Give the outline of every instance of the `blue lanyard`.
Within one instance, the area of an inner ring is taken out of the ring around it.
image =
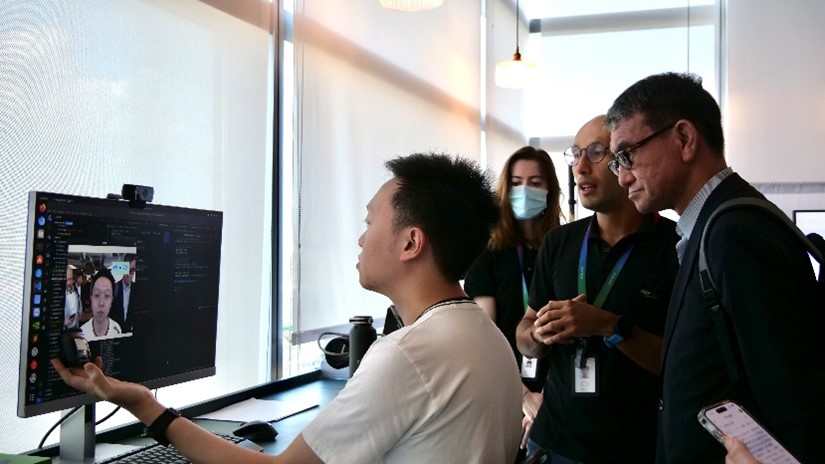
[[[528,304],[529,298],[525,272],[524,261],[524,252],[523,245],[519,244],[517,246],[517,253],[518,255],[521,273],[523,300],[524,310],[528,309]]]
[[[628,247],[628,248],[622,255],[611,271],[606,281],[600,290],[593,304],[596,307],[601,308],[626,262],[635,246],[635,242]],[[592,221],[586,232],[581,248],[578,267],[578,290],[579,294],[586,294],[586,267],[588,251],[588,245],[591,232]]]

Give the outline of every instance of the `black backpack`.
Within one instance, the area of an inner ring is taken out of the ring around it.
[[[722,305],[708,266],[705,247],[706,236],[711,225],[720,214],[732,208],[758,208],[768,212],[794,232],[799,243],[820,265],[818,280],[820,295],[825,297],[825,273],[823,267],[823,256],[825,256],[825,239],[819,235],[814,233],[806,235],[789,219],[787,215],[772,203],[762,198],[754,197],[746,197],[728,200],[724,202],[711,214],[702,231],[699,255],[699,275],[703,293],[706,302],[711,311],[714,324],[732,384],[736,385],[740,379],[733,347],[730,338],[728,324],[722,309]]]

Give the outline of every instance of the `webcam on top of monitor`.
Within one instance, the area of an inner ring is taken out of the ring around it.
[[[154,188],[149,186],[136,185],[132,184],[123,184],[120,195],[109,193],[106,198],[110,199],[127,200],[132,207],[141,208],[145,207],[146,203],[152,202],[154,194]]]
[[[132,201],[152,202],[154,191],[153,187],[129,184],[123,184],[121,194],[124,199]]]

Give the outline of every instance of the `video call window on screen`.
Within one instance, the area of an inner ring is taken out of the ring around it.
[[[100,246],[94,245],[68,245],[67,250],[66,290],[64,300],[63,329],[80,328],[87,341],[110,339],[131,336],[136,313],[141,314],[145,309],[140,307],[140,296],[132,297],[135,286],[137,256],[135,247]],[[93,271],[97,268],[102,272]],[[107,274],[113,277],[109,280]]]
[[[58,356],[60,335],[67,330],[80,330],[89,342],[93,357],[102,355],[104,372],[124,380],[134,381],[155,388],[215,374],[215,365],[222,220],[222,212],[148,204],[143,208],[131,208],[128,202],[31,191],[29,200],[18,402],[18,416],[25,417],[90,403],[94,400],[66,386],[48,362]]]

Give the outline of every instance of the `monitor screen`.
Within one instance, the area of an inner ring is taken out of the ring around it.
[[[802,232],[806,235],[813,233],[819,234],[820,236],[825,237],[825,210],[793,210],[793,221]],[[817,277],[821,274],[821,267],[814,257],[810,256],[812,266]]]
[[[825,210],[793,210],[793,221],[805,234],[816,233],[824,237],[825,237]]]
[[[29,193],[18,400],[18,416],[26,417],[91,403],[95,400],[65,385],[48,361],[58,356],[60,335],[67,330],[80,330],[89,342],[93,357],[102,356],[104,373],[155,388],[213,375],[215,370],[218,298],[222,224],[222,212],[147,204],[142,208],[130,206],[130,202],[39,192]]]

